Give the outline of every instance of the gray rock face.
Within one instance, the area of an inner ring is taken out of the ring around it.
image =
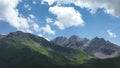
[[[96,56],[102,59],[110,58],[114,57],[118,55],[118,52],[119,46],[116,45],[108,41],[106,41],[102,38],[99,38],[97,37],[95,38],[88,42],[90,43],[88,45],[85,49],[86,51],[91,54]],[[102,57],[102,56],[103,56],[104,57]],[[100,57],[100,56],[101,56],[101,57]]]
[[[65,44],[66,47],[69,47],[75,49],[83,48],[83,45],[88,41],[90,41],[88,39],[77,37],[79,36],[72,35],[74,36],[71,36]]]
[[[27,36],[27,34],[21,31],[15,31],[17,32],[12,32],[6,36],[8,37],[6,38],[17,38],[21,39],[22,38],[26,38]]]
[[[59,45],[62,46],[65,44],[68,39],[66,37],[60,36],[62,37],[58,37],[51,41],[51,42]]]
[[[88,39],[84,38],[83,39],[75,35],[71,36],[70,38],[62,37],[58,37],[51,41],[52,42],[57,44],[61,46],[67,47],[75,49],[82,48],[84,44],[88,41],[90,41]]]
[[[110,58],[118,56],[118,51],[120,47],[117,45],[105,40],[102,38],[100,38],[96,37],[91,40],[85,38],[81,38],[75,35],[71,36],[70,38],[62,37],[58,37],[51,41],[52,42],[58,44],[58,45],[70,48],[77,49],[81,49],[85,51],[90,55],[96,56],[98,58],[103,59]]]

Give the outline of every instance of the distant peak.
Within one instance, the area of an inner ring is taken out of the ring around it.
[[[67,37],[61,36],[57,37],[53,40],[67,40]]]
[[[82,39],[76,35],[73,35],[68,39],[70,43],[71,42],[77,41],[75,42],[80,41],[82,40]]]
[[[20,31],[16,31],[16,33],[25,33],[21,31]]]
[[[14,32],[9,33],[11,34],[21,34],[25,33],[21,31],[18,31]]]
[[[12,32],[7,35],[7,37],[12,37],[17,38],[17,37],[21,38],[22,36],[22,38],[26,37],[26,33],[25,33],[21,31],[15,31],[17,32]]]
[[[59,38],[68,38],[64,36],[58,36],[60,37],[56,37]]]
[[[94,40],[104,40],[104,38],[95,37],[95,38],[92,39]]]
[[[69,39],[70,40],[81,40],[81,38],[76,35],[72,35]]]
[[[70,37],[78,38],[78,36],[77,35],[73,35]]]

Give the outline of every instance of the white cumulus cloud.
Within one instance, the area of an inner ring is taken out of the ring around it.
[[[120,0],[52,0],[52,2],[51,2],[48,0],[44,0],[42,1],[49,3],[47,4],[52,5],[55,1],[58,5],[67,4],[73,4],[80,7],[81,8],[85,8],[89,10],[91,10],[89,11],[93,14],[96,13],[97,9],[99,9],[99,8],[104,10],[104,12],[113,16],[118,17],[120,16],[120,10],[119,6],[120,4]]]
[[[19,13],[19,9],[16,8],[21,1],[22,3],[22,0],[0,0],[0,20],[3,21],[7,22],[8,23],[17,30],[19,30],[25,32],[31,33],[36,32],[41,32],[41,30],[46,33],[49,34],[53,34],[54,36],[55,32],[56,31],[53,31],[49,25],[44,26],[46,27],[41,27],[35,22],[36,18],[33,14],[28,14],[30,15],[26,18],[25,19],[24,15]],[[31,10],[31,9],[30,5],[26,4],[23,6],[29,10]]]
[[[12,26],[16,28],[18,30],[25,31],[25,32],[29,30],[30,32],[29,27],[29,23],[28,23],[26,18],[20,15],[20,12],[19,14],[18,9],[16,9],[17,6],[20,1],[18,0],[0,0],[0,19],[7,22]]]
[[[46,33],[50,34],[55,35],[55,31],[51,29],[51,27],[47,24],[45,27],[41,27],[41,30]]]
[[[107,32],[110,37],[115,38],[117,37],[116,33],[112,32],[111,29],[108,29]]]
[[[60,28],[61,29],[63,29],[74,26],[83,26],[84,24],[84,22],[81,17],[82,17],[80,13],[72,7],[67,7],[57,6],[53,6],[55,7],[51,7],[50,6],[49,11],[57,16],[57,19],[54,24]]]
[[[75,3],[75,4],[81,7],[86,8],[90,10],[92,10],[90,11],[94,13],[98,10],[96,9],[102,8],[100,9],[104,9],[104,12],[113,16],[118,17],[120,16],[120,7],[119,9],[120,0],[81,0],[76,2]]]

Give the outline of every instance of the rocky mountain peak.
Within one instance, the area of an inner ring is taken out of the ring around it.
[[[105,41],[105,39],[103,38],[96,37],[91,40],[98,40]]]
[[[25,33],[21,31],[15,31],[17,32],[12,32],[8,35],[20,35]]]
[[[17,38],[21,39],[22,38],[26,38],[28,36],[27,33],[21,32],[23,31],[15,31],[17,32],[12,32],[7,35],[8,38]]]
[[[68,40],[67,37],[61,36],[60,37],[56,37],[56,38],[50,41],[53,43],[55,43],[59,45],[63,46],[66,41]]]
[[[56,37],[58,38],[54,39],[54,43],[59,44],[65,47],[69,48],[78,49],[82,49],[86,51],[87,52],[89,53],[87,54],[93,55],[99,58],[103,59],[107,58],[111,58],[117,56],[118,52],[117,54],[117,51],[120,47],[119,46],[114,44],[109,41],[107,41],[103,38],[96,37],[91,40],[90,40],[86,38],[81,38],[75,35],[73,35],[68,39],[64,37]]]
[[[100,38],[96,37],[92,39],[91,42],[92,43],[98,45],[102,45],[106,43],[107,42],[103,39],[105,38]]]
[[[80,41],[82,39],[76,35],[72,35],[69,39],[69,41]]]
[[[80,38],[80,37],[76,35],[72,35],[70,38],[62,37],[58,37],[51,41],[52,42],[58,44],[56,45],[61,45],[62,46],[71,48],[76,49],[80,48],[89,40],[85,38]]]

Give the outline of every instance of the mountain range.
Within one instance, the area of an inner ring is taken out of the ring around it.
[[[105,40],[102,38],[100,38],[96,37],[91,40],[90,40],[86,38],[81,38],[75,35],[71,36],[70,38],[62,37],[58,37],[52,40],[51,42],[52,42],[60,46],[67,47],[65,48],[70,48],[78,50],[80,50],[80,49],[85,51],[86,52],[91,56],[91,55],[101,59],[111,58],[119,55],[119,49],[120,47],[117,45]]]
[[[85,38],[81,38],[75,35],[74,35],[69,38],[61,36],[62,37],[57,37],[54,39],[50,41],[47,40],[42,37],[37,36],[29,33],[25,33],[20,31],[15,31],[17,32],[12,32],[7,35],[0,35],[0,68],[90,68],[88,67],[95,68],[120,68],[120,64],[119,66],[120,60],[119,54],[120,56],[120,46],[117,45],[108,41],[104,40],[104,38],[100,38],[96,37],[90,40],[90,39]]]

